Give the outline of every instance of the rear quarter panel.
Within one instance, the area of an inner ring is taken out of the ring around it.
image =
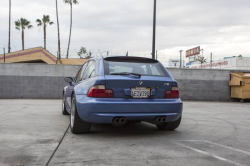
[[[105,80],[104,76],[95,76],[97,77],[90,78],[86,80],[79,82],[80,83],[76,85],[74,89],[75,95],[87,95],[88,92],[90,88],[94,85],[105,85]]]

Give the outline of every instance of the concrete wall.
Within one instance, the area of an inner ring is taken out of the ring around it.
[[[230,71],[222,70],[205,70],[185,69],[168,69],[173,77],[177,80],[179,87],[180,92],[182,100],[206,100],[225,101],[229,101],[230,99],[230,89],[229,85],[230,75]]]
[[[63,87],[68,84],[64,81],[64,76],[75,76],[80,66],[62,65],[33,64],[0,64],[0,98],[4,99],[15,98],[20,98],[43,99],[56,99],[61,98],[62,94]]]
[[[0,99],[19,98],[46,99],[56,99],[61,98],[62,94],[62,88],[68,84],[64,82],[63,78],[67,76],[75,76],[80,66],[55,65],[37,64],[0,64]],[[203,70],[189,69],[175,69],[171,68],[168,69],[174,78],[178,81],[181,97],[184,100],[199,100],[222,101],[230,101],[230,89],[229,85],[230,75],[230,70],[209,70],[201,69]]]

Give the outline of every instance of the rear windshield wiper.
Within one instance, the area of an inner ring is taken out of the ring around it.
[[[140,77],[141,77],[141,74],[133,73],[125,72],[121,72],[119,73],[111,73],[111,75],[134,75]]]

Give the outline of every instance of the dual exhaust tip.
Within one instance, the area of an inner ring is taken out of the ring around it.
[[[113,123],[111,123],[115,126],[121,126],[125,124],[126,123],[126,119],[123,117],[116,117],[113,119]],[[167,122],[167,118],[165,117],[158,117],[155,119],[156,123],[162,123]]]
[[[167,118],[165,117],[157,117],[156,120],[157,123],[163,123],[167,121]]]
[[[114,118],[113,121],[113,125],[116,126],[120,126],[125,124],[126,123],[126,119],[122,117],[116,117],[118,118]]]

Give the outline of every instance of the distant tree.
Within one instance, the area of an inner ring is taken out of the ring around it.
[[[29,20],[28,22],[28,20],[24,18],[20,18],[19,20],[15,21],[15,23],[16,29],[20,31],[21,29],[22,33],[21,31],[22,36],[21,34],[22,38],[22,50],[24,50],[24,32],[26,28],[31,29],[33,27],[30,22]]]
[[[67,59],[69,55],[69,51],[71,39],[72,25],[72,12],[73,8],[72,10],[73,6],[72,8],[73,4],[78,4],[80,3],[76,0],[64,0],[62,1],[66,4],[69,4],[71,9],[70,16],[70,31],[68,44],[67,53]]]
[[[51,25],[55,23],[51,21],[50,20],[50,16],[48,15],[43,15],[43,16],[42,20],[38,19],[35,21],[39,24],[37,24],[38,28],[39,26],[43,26],[44,34],[44,49],[46,49],[46,37],[47,25]]]
[[[92,52],[89,51],[89,54],[87,55],[92,56]]]
[[[82,59],[84,57],[82,57],[84,54],[85,58],[85,59],[89,59],[92,58],[92,52],[88,51],[90,52],[87,51],[86,47],[81,47],[78,53],[77,53],[80,58]]]
[[[197,61],[201,63],[201,67],[202,69],[202,65],[204,62],[205,64],[207,60],[202,56],[198,56]]]
[[[86,47],[81,47],[79,53],[78,51],[78,55],[81,59],[83,57],[81,56],[87,54],[87,52]]]
[[[92,57],[92,52],[89,51],[88,55],[84,58],[88,59],[91,59]]]
[[[238,57],[242,58],[244,56],[240,55]]]

